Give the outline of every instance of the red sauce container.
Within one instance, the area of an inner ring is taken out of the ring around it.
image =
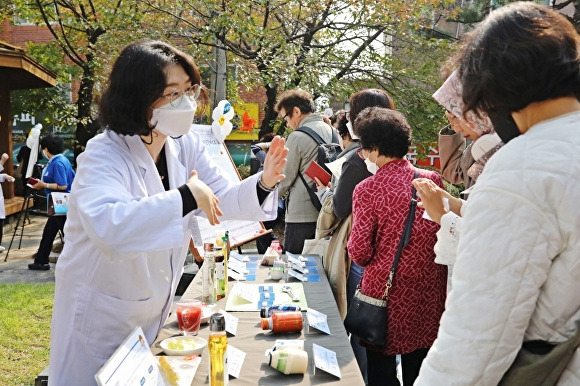
[[[268,318],[262,318],[261,322],[261,326],[263,330],[271,330],[275,333],[301,332],[303,327],[303,323],[302,314],[300,311],[296,311],[292,312],[279,312],[272,314],[272,316]]]

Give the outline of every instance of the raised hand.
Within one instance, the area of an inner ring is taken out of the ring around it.
[[[285,140],[279,136],[277,136],[270,142],[270,147],[265,159],[264,164],[263,172],[261,177],[263,185],[269,188],[273,187],[286,177],[282,173],[287,160],[286,157],[288,153],[288,148],[285,147]]]
[[[219,207],[219,199],[214,195],[212,191],[204,182],[199,179],[196,171],[195,170],[191,172],[187,185],[191,191],[196,201],[198,208],[204,212],[211,225],[215,225],[220,223],[218,216],[222,216],[223,213]]]

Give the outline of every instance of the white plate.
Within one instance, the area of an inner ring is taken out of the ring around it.
[[[209,322],[212,314],[216,313],[215,312],[213,309],[205,306],[203,306],[202,309],[201,324],[204,324]]]
[[[175,337],[167,338],[160,343],[161,348],[162,348],[166,355],[177,356],[185,356],[195,354],[200,354],[204,350],[207,345],[207,341],[201,337],[193,336],[177,336]]]

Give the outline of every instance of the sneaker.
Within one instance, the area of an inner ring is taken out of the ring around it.
[[[36,263],[28,264],[29,271],[30,270],[48,270],[50,269],[50,265],[48,264],[41,264],[34,262]]]
[[[2,252],[6,250],[5,247],[1,246],[0,247],[0,252]]]

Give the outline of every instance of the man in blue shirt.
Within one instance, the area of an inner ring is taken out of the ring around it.
[[[38,190],[44,188],[47,197],[47,201],[50,205],[52,199],[50,196],[52,192],[61,192],[66,193],[70,192],[75,173],[68,159],[61,154],[63,150],[63,139],[51,133],[41,139],[40,144],[44,157],[48,158],[48,163],[43,171],[41,180],[31,187]],[[35,259],[34,263],[28,265],[29,270],[50,270],[49,257],[54,240],[59,231],[63,232],[64,226],[66,219],[66,215],[49,215]]]

